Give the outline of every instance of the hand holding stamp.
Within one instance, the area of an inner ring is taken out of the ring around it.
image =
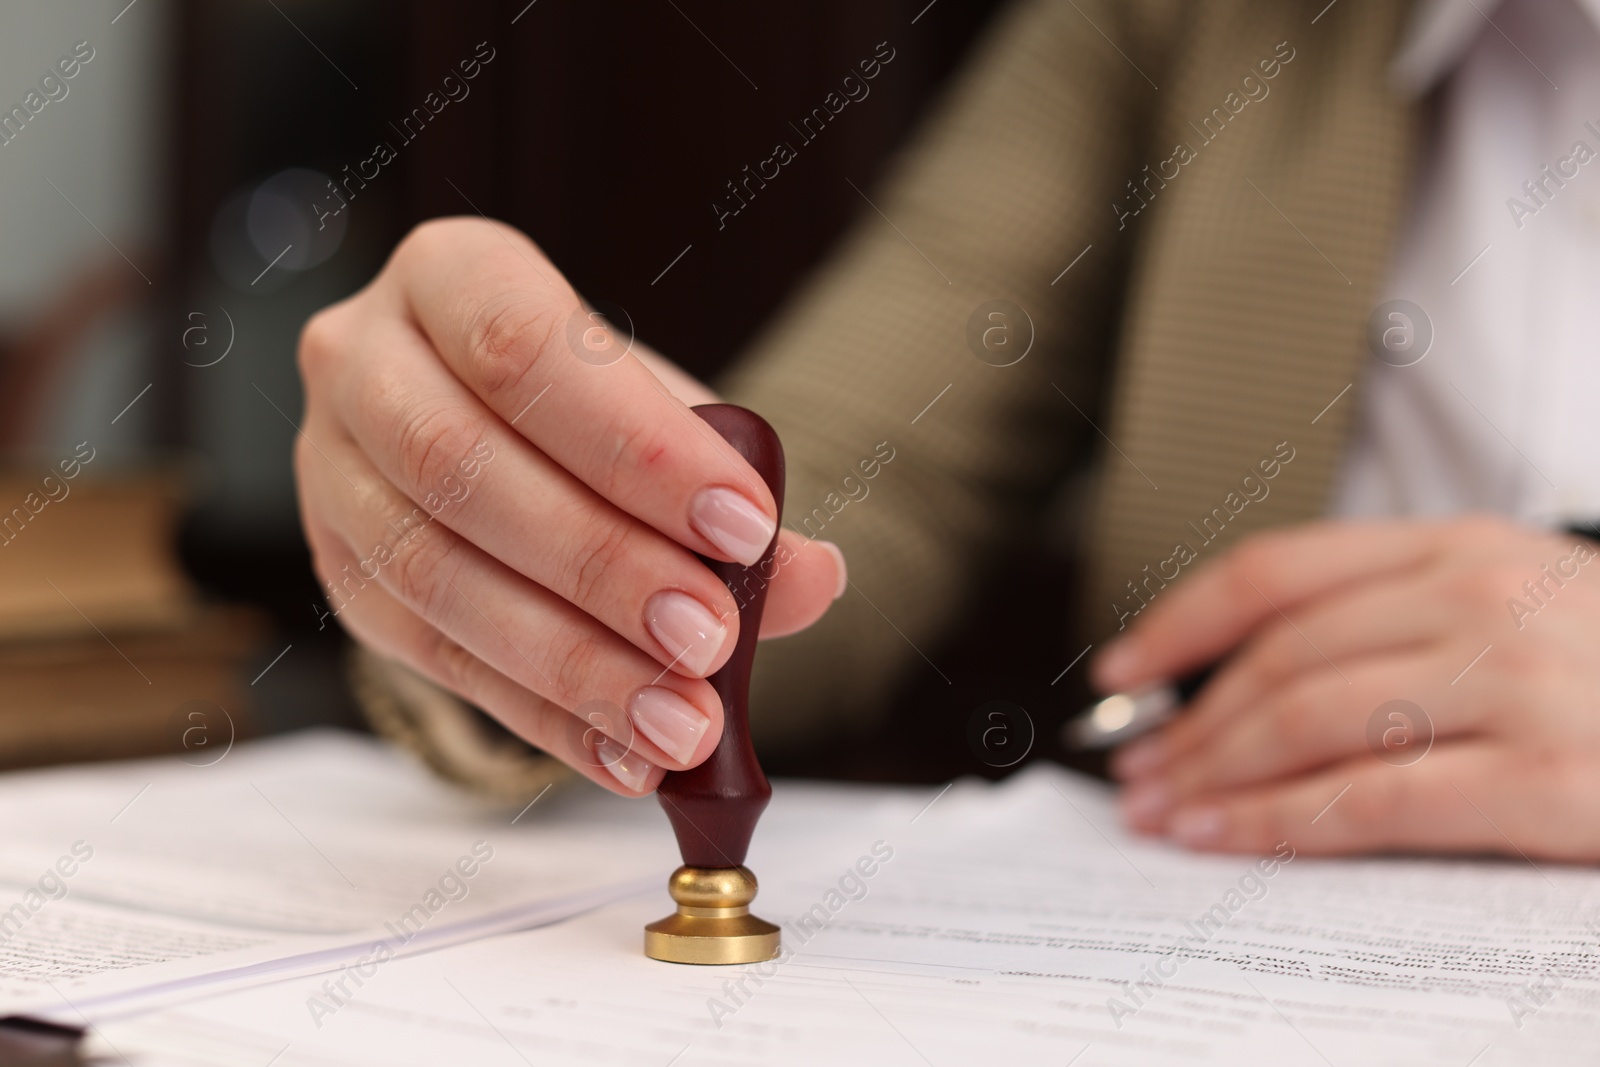
[[[674,828],[684,863],[669,879],[669,892],[679,908],[675,914],[646,926],[645,953],[652,958],[678,963],[737,964],[766,961],[779,955],[779,927],[749,914],[748,906],[758,889],[755,877],[742,865],[757,822],[772,792],[753,750],[748,728],[748,690],[777,537],[754,567],[701,558],[729,587],[739,605],[740,627],[735,650],[723,668],[708,679],[724,705],[724,729],[716,750],[696,768],[667,774],[656,793]],[[765,480],[781,513],[784,485],[784,458],[775,431],[758,415],[733,405],[711,404],[692,409],[734,447]]]

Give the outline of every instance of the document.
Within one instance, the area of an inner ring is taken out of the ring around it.
[[[662,885],[563,922],[371,966],[340,968],[134,1016],[102,1015],[91,1038],[99,1052],[158,1067],[477,1063],[696,1065],[832,1063],[1110,1065],[1215,1064],[1483,1066],[1593,1064],[1600,1025],[1600,872],[1520,861],[1390,859],[1318,860],[1298,854],[1292,837],[1267,857],[1197,856],[1122,832],[1105,785],[1041,764],[997,786],[963,781],[938,791],[779,784],[748,861],[762,883],[752,911],[783,926],[784,954],[771,963],[734,967],[681,967],[644,958],[641,926],[672,909]],[[621,815],[654,821],[646,804]]]
[[[398,955],[558,919],[659,882],[675,857],[665,820],[579,782],[574,793],[556,789],[521,812],[483,803],[438,780],[408,757],[367,736],[321,731],[236,747],[211,766],[191,766],[175,758],[14,774],[0,778],[0,818],[8,830],[0,844],[0,1014],[127,1010],[282,975],[320,971],[361,955]],[[630,813],[620,826],[606,816],[620,808]]]

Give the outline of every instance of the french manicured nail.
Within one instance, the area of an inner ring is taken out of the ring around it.
[[[1110,645],[1094,662],[1094,678],[1103,688],[1114,689],[1125,685],[1127,680],[1133,678],[1139,666],[1141,657],[1138,649],[1129,639],[1125,638]]]
[[[1112,764],[1115,775],[1122,779],[1138,778],[1148,775],[1166,763],[1168,756],[1167,747],[1159,737],[1150,737],[1135,742],[1120,750],[1113,758]]]
[[[842,596],[848,587],[848,571],[844,556],[840,548],[832,542],[817,541],[813,543],[821,548],[833,557],[837,568],[838,577],[834,597],[835,601]]]
[[[734,561],[750,566],[758,563],[776,532],[776,525],[760,508],[736,491],[723,487],[713,487],[698,492],[691,505],[690,526]]]
[[[673,659],[674,667],[697,676],[705,676],[726,642],[729,630],[707,607],[694,597],[675,589],[654,594],[645,604],[645,621],[647,629]]]
[[[595,755],[616,780],[629,790],[638,791],[643,789],[653,769],[652,765],[628,747],[609,737],[605,737],[595,746]]]
[[[1133,824],[1146,827],[1158,825],[1171,805],[1172,799],[1170,791],[1163,783],[1154,782],[1131,787],[1125,791],[1120,803],[1124,816]]]
[[[1213,806],[1201,806],[1181,810],[1172,818],[1169,830],[1170,835],[1182,844],[1193,846],[1204,846],[1214,844],[1223,839],[1227,826],[1226,816],[1221,808]]]
[[[687,762],[693,755],[710,722],[704,714],[677,694],[663,687],[650,686],[638,690],[629,701],[628,712],[635,727],[664,752],[680,762]]]

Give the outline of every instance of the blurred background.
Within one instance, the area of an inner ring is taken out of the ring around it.
[[[0,676],[10,719],[34,717],[0,739],[9,764],[132,751],[220,707],[239,733],[282,730],[313,722],[359,723],[342,677],[343,632],[317,618],[323,599],[298,528],[289,458],[302,401],[293,358],[298,331],[310,313],[359,289],[411,225],[437,215],[483,212],[528,231],[592,303],[623,308],[639,336],[702,377],[713,377],[865,205],[850,183],[867,189],[999,5],[990,0],[783,0],[753,6],[724,0],[482,0],[468,4],[423,0],[115,0],[67,3],[26,0],[7,4],[0,36],[0,106],[11,107],[0,171],[0,437],[8,456],[0,532]],[[993,696],[999,649],[1045,679],[1061,664],[1061,596],[1056,560],[1018,561],[1043,609],[1006,633],[987,616],[939,660],[958,684],[905,695],[901,722],[949,717],[940,756],[917,755],[918,779],[980,770],[962,736],[970,672],[988,677],[970,692]],[[854,67],[887,40],[894,62],[745,209],[720,228],[712,206]],[[80,690],[83,730],[100,738],[100,750],[43,737],[33,720]],[[114,745],[97,707],[128,704],[137,689],[145,725]],[[481,70],[440,107],[443,79],[476,57]],[[819,767],[825,773],[897,775],[882,746],[869,767]],[[75,49],[87,56],[72,78],[39,85]],[[61,462],[87,447],[95,456],[71,482]],[[379,142],[394,158],[374,163]]]

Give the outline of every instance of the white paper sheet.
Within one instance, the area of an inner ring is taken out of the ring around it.
[[[996,788],[961,782],[947,793],[832,791],[780,783],[750,859],[763,885],[754,910],[784,925],[789,958],[752,968],[689,968],[644,959],[640,926],[670,909],[660,889],[560,924],[393,962],[362,979],[339,971],[101,1024],[96,1040],[142,1064],[296,1065],[498,1063],[650,1065],[866,1063],[1098,1065],[1232,1063],[1335,1065],[1436,1064],[1446,1067],[1593,1063],[1600,1026],[1600,956],[1593,924],[1600,907],[1600,873],[1528,863],[1394,860],[1316,861],[1288,851],[1265,868],[1244,857],[1197,857],[1122,834],[1103,786],[1040,767]]]
[[[664,818],[581,785],[587,799],[556,791],[524,815],[482,804],[435,780],[429,772],[374,740],[327,731],[237,747],[214,766],[195,767],[173,759],[28,773],[0,778],[0,823],[8,828],[0,847],[0,1013],[79,1009],[92,1013],[133,998],[148,1005],[186,994],[197,983],[237,985],[270,975],[318,970],[385,944],[398,953],[551,921],[656,882],[675,856]]]

